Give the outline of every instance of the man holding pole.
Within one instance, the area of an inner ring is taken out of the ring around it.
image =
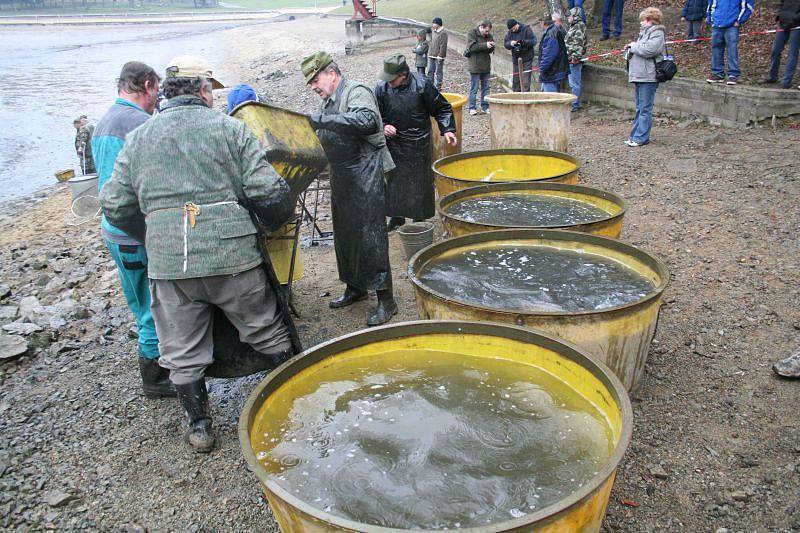
[[[507,25],[508,31],[504,40],[504,44],[505,48],[511,51],[513,64],[513,75],[512,86],[514,92],[526,92],[530,91],[534,55],[537,41],[532,29],[529,25],[523,24],[512,18],[507,21]]]

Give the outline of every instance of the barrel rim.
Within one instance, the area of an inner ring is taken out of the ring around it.
[[[587,233],[557,229],[514,228],[471,233],[435,243],[417,252],[409,261],[407,271],[409,279],[417,289],[447,302],[499,315],[520,316],[568,317],[608,314],[642,305],[660,298],[670,279],[670,271],[664,262],[652,254],[619,240]],[[489,240],[510,240],[541,239],[575,241],[607,247],[634,257],[648,265],[661,278],[661,282],[648,294],[639,300],[601,309],[565,312],[549,311],[535,311],[515,309],[500,309],[481,305],[456,299],[438,292],[425,285],[417,276],[415,268],[441,252],[467,245],[482,243]]]
[[[575,344],[540,330],[502,323],[452,320],[419,320],[386,325],[350,333],[319,344],[286,361],[270,373],[253,389],[243,407],[239,418],[238,433],[241,449],[249,468],[266,488],[284,502],[314,518],[341,528],[370,533],[381,533],[403,530],[365,524],[327,513],[294,496],[272,479],[260,465],[250,443],[250,427],[264,400],[290,378],[288,370],[296,366],[292,375],[340,352],[367,344],[410,336],[421,336],[433,334],[460,333],[497,336],[544,347],[578,363],[589,371],[602,383],[619,408],[622,425],[617,444],[602,468],[583,485],[564,498],[535,512],[522,517],[484,526],[460,529],[472,533],[506,531],[530,525],[561,514],[595,493],[617,470],[631,441],[633,425],[633,410],[627,391],[617,376],[602,362]]]
[[[501,149],[496,149],[472,151],[464,152],[443,157],[433,162],[431,167],[435,175],[440,178],[448,179],[464,183],[483,183],[448,175],[438,169],[440,166],[459,161],[463,159],[470,159],[478,157],[510,155],[544,156],[551,157],[567,161],[574,164],[575,168],[565,172],[544,178],[531,179],[527,180],[516,180],[517,183],[523,183],[554,180],[557,180],[578,172],[580,168],[580,161],[572,155],[562,152],[547,150],[520,148],[503,148]]]
[[[558,93],[535,91],[527,92],[501,93],[490,94],[486,98],[487,102],[505,105],[520,105],[543,104],[561,104],[572,103],[577,99],[575,95],[568,93],[556,92]],[[515,99],[513,95],[560,95],[560,97],[549,97],[540,100],[535,97],[524,99],[521,98]]]
[[[76,175],[66,181],[69,185],[70,183],[75,184],[85,182],[93,181],[99,179],[99,173],[88,173],[90,174]]]
[[[446,99],[450,95],[457,97],[452,101],[448,100],[448,102],[451,106],[454,105],[463,106],[468,100],[467,96],[460,93],[443,92],[441,93]]]
[[[627,208],[625,200],[620,196],[612,192],[590,186],[569,184],[546,181],[536,182],[501,182],[484,184],[455,191],[440,198],[436,204],[437,214],[443,219],[452,219],[463,223],[486,228],[510,229],[521,228],[564,229],[573,227],[606,223],[620,219],[625,215]],[[491,224],[467,220],[463,218],[445,211],[446,207],[464,199],[484,193],[515,190],[556,190],[594,196],[608,200],[618,205],[621,210],[617,213],[600,219],[572,224],[529,226],[520,226],[505,224]]]

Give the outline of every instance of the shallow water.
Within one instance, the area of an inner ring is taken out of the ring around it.
[[[459,252],[454,255],[433,260],[417,275],[420,281],[435,291],[469,304],[476,304],[500,310],[520,310],[530,312],[570,312],[602,309],[640,300],[654,289],[653,283],[622,264],[598,255],[542,246],[516,247],[511,245]]]
[[[604,466],[614,446],[608,423],[593,406],[562,383],[537,368],[512,362],[421,350],[389,353],[379,358],[342,359],[301,378],[302,385],[279,389],[259,415],[253,441],[258,460],[283,488],[321,510],[364,523],[399,528],[448,528],[471,527],[518,518],[555,502],[576,490]]]
[[[549,195],[509,193],[506,194],[469,198],[451,205],[446,209],[447,213],[467,221],[483,224],[523,227],[562,226],[587,223],[608,218],[610,213],[589,203],[569,198]]]

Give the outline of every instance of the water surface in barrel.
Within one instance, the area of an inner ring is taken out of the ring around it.
[[[490,225],[525,227],[563,226],[588,223],[609,218],[608,212],[587,202],[559,196],[539,194],[506,193],[508,194],[491,195],[469,198],[450,205],[446,208],[446,213],[469,222]]]
[[[291,379],[268,398],[257,417],[251,438],[258,460],[280,485],[303,501],[324,511],[366,524],[408,529],[437,529],[481,526],[521,517],[560,500],[575,491],[602,468],[615,447],[609,423],[593,405],[561,381],[533,366],[497,359],[426,350],[393,351],[370,357],[338,357],[334,364],[317,364]]]
[[[475,304],[499,310],[518,310],[526,312],[569,312],[599,310],[640,300],[654,289],[654,283],[621,263],[600,255],[546,246],[522,246],[500,245],[491,247],[465,250],[430,261],[418,275],[418,279],[426,286],[441,294],[469,304]]]

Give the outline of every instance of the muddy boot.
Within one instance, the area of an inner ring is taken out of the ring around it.
[[[795,379],[800,378],[800,348],[798,348],[792,355],[778,362],[773,365],[773,371],[778,375],[785,378],[793,378]]]
[[[169,379],[169,371],[159,366],[158,359],[150,359],[139,356],[139,367],[142,380],[142,386],[145,397],[152,399],[171,397],[177,397],[175,389]]]
[[[344,293],[341,297],[329,302],[329,307],[332,309],[337,309],[349,306],[358,301],[365,300],[368,296],[367,292],[365,291],[354,288],[348,285],[346,288]]]
[[[367,320],[367,325],[371,327],[383,324],[389,321],[398,311],[398,307],[393,297],[391,288],[386,290],[377,290],[378,303],[377,307]]]
[[[397,228],[405,224],[405,217],[390,217],[387,227],[387,232],[393,231]]]
[[[195,452],[208,453],[213,449],[215,440],[212,428],[212,421],[210,417],[208,406],[208,397],[205,379],[201,379],[187,384],[175,386],[182,405],[186,411],[189,421],[189,428],[185,435],[185,439]]]

